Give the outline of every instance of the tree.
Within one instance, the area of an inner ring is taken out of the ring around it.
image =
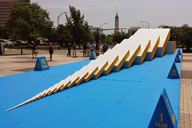
[[[181,42],[184,47],[186,47],[186,51],[189,52],[190,52],[192,45],[192,28],[190,27],[182,27],[181,30]]]
[[[50,41],[55,42],[56,40],[56,30],[57,29],[53,28],[53,22],[49,21],[43,21],[45,22],[41,22],[43,23],[41,27],[42,28],[39,32],[39,34],[41,37],[45,37],[46,38]]]
[[[185,49],[187,50],[185,51],[190,52],[190,50],[192,46],[192,27],[183,27],[167,26],[165,25],[160,27],[165,28],[170,28],[171,30],[171,35],[170,40],[172,40],[176,41],[177,47],[187,48]]]
[[[7,25],[10,31],[11,37],[15,39],[28,40],[35,39],[40,36],[43,37],[48,38],[46,37],[51,37],[50,35],[53,30],[53,23],[54,22],[50,21],[48,12],[40,7],[39,5],[34,3],[33,4],[29,4],[20,2],[14,5],[11,11],[10,17],[9,17]]]
[[[113,35],[110,34],[106,36],[105,41],[105,42],[110,43],[113,41]]]
[[[66,47],[67,46],[70,41],[71,43],[72,38],[71,34],[69,32],[66,27],[67,26],[59,25],[57,28],[57,42],[61,43],[60,44],[60,46],[62,46]]]
[[[106,40],[106,35],[105,34],[101,34],[100,37],[101,42],[105,42]]]
[[[15,25],[13,29],[12,28],[13,35],[12,35],[14,39],[21,40],[28,40],[30,33],[30,26],[25,20],[21,19],[17,19],[16,21],[15,19]]]
[[[66,26],[70,33],[72,37],[72,42],[75,42],[80,45],[81,44],[88,41],[93,40],[93,36],[89,28],[88,22],[84,20],[84,15],[81,15],[80,10],[78,10],[74,7],[73,6],[69,6],[70,14],[70,16],[66,16],[67,21]]]
[[[117,32],[119,33],[115,33],[113,36],[113,41],[119,43],[124,39],[128,39],[129,38],[129,34],[124,32]]]
[[[10,34],[9,35],[9,31],[6,26],[0,26],[0,38],[8,39]]]
[[[33,3],[32,5],[31,3],[29,10],[30,8],[31,16],[30,22],[31,26],[31,32],[38,35],[39,36],[46,37],[50,34],[47,34],[51,31],[52,31],[53,26],[53,22],[51,21],[50,20],[48,12],[40,7],[38,4]]]
[[[10,35],[11,35],[13,39],[19,39],[23,40],[27,38],[27,36],[28,38],[30,34],[29,30],[30,32],[30,11],[27,4],[23,3],[18,3],[14,5],[11,11],[11,12],[8,22],[6,26],[8,26],[8,28],[10,31]],[[23,32],[25,31],[26,28],[27,33]],[[24,27],[21,26],[25,25],[24,26]]]
[[[93,32],[94,40],[99,41],[100,39],[101,42],[105,42],[106,40],[106,35],[104,34],[100,34],[99,30],[98,32],[96,31],[97,32]]]

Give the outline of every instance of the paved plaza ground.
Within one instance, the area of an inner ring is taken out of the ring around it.
[[[23,51],[24,55],[20,55],[21,51],[20,49],[7,49],[5,50],[6,54],[2,56],[0,56],[0,77],[10,75],[19,73],[33,70],[36,62],[36,59],[32,59],[31,50],[25,50]],[[69,63],[84,60],[89,58],[85,57],[82,57],[83,53],[82,54],[82,50],[77,50],[77,58],[67,57],[67,50],[55,50],[53,56],[53,61],[49,61],[49,55],[48,50],[38,50],[38,56],[46,56],[49,66],[54,66]]]
[[[180,128],[192,128],[192,54],[185,53],[183,54],[182,69],[181,77],[180,102]],[[8,49],[6,49],[6,55],[2,56],[0,56],[0,77],[19,73],[33,70],[36,60],[31,58],[31,50],[24,50],[24,55],[20,55],[20,50]],[[48,60],[49,66],[54,66],[69,63],[87,59],[89,58],[86,58],[82,57],[82,52],[80,49],[78,52],[78,57],[76,58],[68,57],[66,56],[67,52],[67,50],[56,50],[54,56],[53,61],[49,61],[49,55],[47,50],[39,50],[39,52],[38,56],[45,56]]]
[[[180,94],[180,128],[192,128],[192,54],[190,54],[184,53],[183,57],[182,66],[182,73]]]

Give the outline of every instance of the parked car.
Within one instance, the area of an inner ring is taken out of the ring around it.
[[[4,43],[4,45],[10,46],[14,46],[14,43],[8,40],[4,39],[0,39],[0,42]]]
[[[43,45],[44,45],[48,46],[48,42],[39,41],[41,42],[38,44]]]
[[[19,40],[17,40],[16,43],[18,45],[26,45],[27,43],[27,41]]]

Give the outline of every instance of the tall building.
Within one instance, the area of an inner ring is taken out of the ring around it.
[[[119,18],[118,13],[116,13],[115,20],[115,28],[114,33],[120,32],[119,31]]]
[[[12,7],[15,3],[19,2],[23,2],[30,3],[30,0],[0,0],[0,25],[5,25],[8,20],[9,15]]]

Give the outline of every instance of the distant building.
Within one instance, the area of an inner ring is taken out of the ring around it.
[[[30,0],[0,0],[0,25],[5,25],[8,20],[8,18],[10,14],[11,9],[14,4],[18,2],[23,2],[30,3]]]
[[[114,33],[120,32],[119,31],[119,18],[118,13],[116,13],[115,20],[115,28]]]

